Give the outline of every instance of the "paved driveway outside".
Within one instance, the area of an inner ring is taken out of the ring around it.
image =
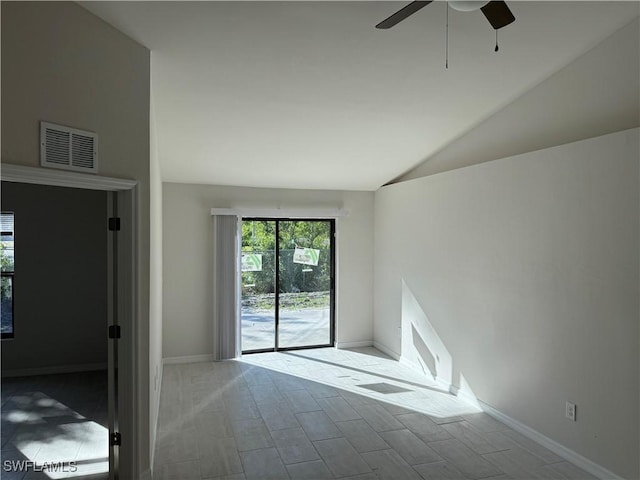
[[[279,324],[279,347],[284,348],[298,346],[327,345],[330,341],[330,316],[329,307],[318,309],[290,310],[281,310]],[[270,348],[274,348],[274,312],[270,311],[262,312],[250,312],[244,309],[241,314],[242,346],[242,351]]]

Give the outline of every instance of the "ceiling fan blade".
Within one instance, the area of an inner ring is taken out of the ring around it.
[[[508,6],[504,1],[491,1],[481,8],[483,13],[494,29],[497,30],[513,22],[515,18]]]
[[[392,27],[424,7],[433,2],[431,1],[413,1],[383,21],[376,25],[376,28],[381,29],[387,29]]]

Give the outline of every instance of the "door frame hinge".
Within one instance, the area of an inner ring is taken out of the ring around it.
[[[121,436],[120,432],[114,432],[110,433],[110,446],[121,446]]]
[[[120,325],[110,325],[108,328],[108,338],[111,339],[120,339],[121,337],[121,329]]]
[[[108,220],[108,230],[111,231],[120,231],[121,227],[120,217],[110,217]]]

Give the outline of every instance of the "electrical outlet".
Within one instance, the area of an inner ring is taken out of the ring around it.
[[[567,401],[566,404],[566,417],[571,420],[576,421],[576,409],[577,411],[576,405]]]

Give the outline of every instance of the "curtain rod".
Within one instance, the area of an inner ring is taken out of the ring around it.
[[[336,218],[348,216],[349,212],[343,209],[325,209],[319,208],[315,209],[275,208],[271,209],[249,208],[211,208],[210,215],[233,215],[241,217],[272,218]]]

